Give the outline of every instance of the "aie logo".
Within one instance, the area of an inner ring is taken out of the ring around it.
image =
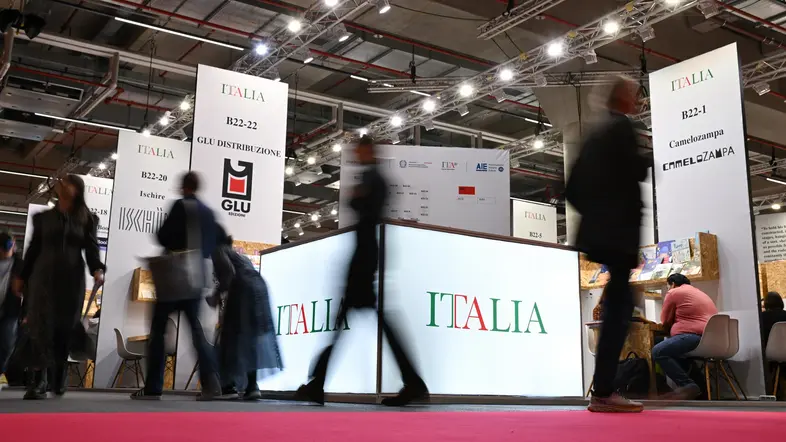
[[[165,148],[156,147],[139,144],[138,147],[138,153],[140,154],[147,155],[153,157],[172,159],[175,159],[172,151]]]
[[[488,163],[478,163],[476,167],[476,171],[481,172],[487,172],[488,170]]]
[[[489,298],[481,304],[476,296],[470,301],[468,295],[437,292],[426,292],[430,298],[430,319],[427,327],[440,327],[438,323],[437,304],[448,298],[449,304],[447,309],[441,309],[442,313],[439,317],[443,320],[448,315],[450,325],[446,328],[513,333],[531,333],[530,329],[539,334],[547,334],[537,303],[533,303],[525,329],[521,330],[521,308],[522,300],[509,300],[512,305],[506,304],[500,305],[501,298]],[[491,329],[487,328],[481,308],[488,314],[490,300],[491,316]],[[465,308],[459,308],[459,300],[463,300],[464,306],[469,306],[465,317],[463,312]],[[500,322],[501,312],[507,319],[505,329]]]
[[[407,161],[405,160],[401,160],[399,163],[400,167],[402,168],[406,168],[407,166]]]
[[[710,69],[700,70],[702,71],[692,73],[688,76],[680,77],[676,79],[671,81],[671,87],[673,92],[682,89],[692,86],[703,81],[709,80],[714,78],[714,76]]]
[[[293,335],[335,331],[339,329],[339,324],[335,324],[331,329],[331,305],[332,299],[326,299],[322,301],[310,301],[310,310],[307,304],[293,304],[277,306],[278,315],[277,322],[276,335]],[[345,315],[343,326],[345,330],[349,330],[348,322]],[[324,304],[324,308],[317,308],[319,304]],[[318,328],[317,327],[318,315],[320,324]],[[285,327],[282,334],[282,325]],[[311,318],[309,318],[309,309]]]
[[[226,84],[222,84],[221,92],[222,94],[241,98],[253,101],[265,102],[264,98],[262,93],[250,88],[246,88],[235,85]]]
[[[250,212],[251,204],[253,169],[253,163],[244,161],[238,161],[238,165],[242,168],[238,171],[233,168],[231,159],[226,158],[224,162],[222,196],[224,199],[221,204],[223,210],[227,211],[229,215],[243,217]]]
[[[442,170],[456,170],[458,163],[456,162],[442,162],[441,165]]]

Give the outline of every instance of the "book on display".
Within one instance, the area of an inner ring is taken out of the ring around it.
[[[690,240],[689,238],[685,238],[674,241],[671,248],[671,255],[673,263],[684,263],[690,261],[691,257]]]
[[[675,242],[673,239],[668,241],[663,241],[658,243],[657,248],[657,258],[656,258],[659,263],[672,263],[672,248]]]
[[[666,279],[669,275],[672,269],[672,263],[664,263],[662,264],[658,264],[652,274],[650,279],[655,280]]]
[[[652,279],[652,276],[655,270],[658,265],[658,260],[651,260],[646,263],[642,269],[638,281],[647,281]]]

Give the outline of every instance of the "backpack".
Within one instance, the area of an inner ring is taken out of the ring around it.
[[[627,398],[646,398],[649,393],[650,370],[646,359],[638,357],[634,352],[630,352],[625,359],[619,362],[617,373],[613,385],[616,392]]]

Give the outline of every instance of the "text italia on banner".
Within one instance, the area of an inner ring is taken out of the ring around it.
[[[260,243],[259,248],[280,244],[282,213],[288,91],[288,84],[203,65],[198,66],[192,147],[191,170],[199,172],[203,181],[201,196],[204,202],[216,212],[218,219],[233,237],[244,242]]]
[[[188,170],[190,158],[190,143],[159,137],[149,137],[124,131],[119,133],[117,150],[118,156],[115,172],[115,183],[109,229],[111,240],[107,250],[107,271],[103,295],[95,383],[96,387],[108,387],[117,368],[117,357],[114,328],[121,330],[127,336],[148,334],[149,325],[144,303],[131,302],[129,294],[134,270],[144,264],[139,258],[160,254],[160,250],[155,234],[164,220],[173,202],[180,197],[180,177]]]

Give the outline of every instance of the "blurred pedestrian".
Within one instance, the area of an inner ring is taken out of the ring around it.
[[[24,348],[22,356],[31,379],[24,399],[45,399],[48,385],[51,381],[51,389],[58,396],[65,394],[67,385],[67,363],[74,327],[83,327],[79,323],[85,300],[85,263],[97,283],[103,283],[105,266],[101,261],[97,237],[98,218],[88,209],[84,198],[85,188],[84,181],[77,175],[69,175],[55,183],[55,189],[58,199],[56,207],[33,216],[33,235],[26,252],[20,280],[16,283],[24,286],[25,300],[25,338],[21,344]],[[47,370],[51,370],[53,379],[48,379]]]
[[[601,126],[584,141],[581,152],[573,168],[566,187],[565,197],[581,215],[581,221],[574,245],[592,261],[606,265],[610,273],[610,279],[606,287],[602,310],[602,322],[595,361],[594,389],[589,410],[597,412],[641,412],[642,404],[627,400],[614,392],[613,384],[621,351],[627,335],[630,320],[634,307],[634,298],[629,283],[630,270],[637,266],[642,206],[640,183],[646,179],[648,162],[638,154],[637,136],[633,124],[627,116],[636,113],[638,85],[629,79],[620,78],[614,84],[607,103],[609,114]]]
[[[194,270],[200,287],[194,287],[174,293],[156,293],[156,301],[151,322],[149,350],[147,356],[147,370],[145,386],[130,396],[135,400],[160,400],[163,390],[165,362],[164,336],[168,319],[173,312],[182,311],[189,323],[193,345],[197,351],[202,390],[199,400],[210,400],[222,394],[217,374],[217,366],[213,350],[208,343],[199,319],[199,315],[204,296],[202,287],[206,287],[209,273],[206,265],[216,247],[216,222],[213,212],[196,197],[200,184],[199,176],[194,172],[188,172],[183,177],[181,183],[182,198],[174,203],[165,221],[157,232],[158,241],[167,253],[183,252],[192,249],[200,249],[202,258]]]
[[[21,319],[22,309],[22,295],[18,283],[14,283],[21,275],[23,262],[20,254],[16,254],[16,244],[14,238],[7,232],[0,232],[0,391],[9,385],[5,376],[9,359],[14,350],[17,334],[18,325]]]
[[[356,232],[356,246],[349,265],[346,289],[335,323],[340,324],[345,321],[349,309],[375,309],[377,301],[374,286],[375,274],[378,267],[379,249],[377,239],[377,227],[380,222],[388,191],[386,181],[378,169],[375,147],[371,138],[364,135],[355,147],[356,160],[365,167],[360,185],[354,189],[350,205],[357,215]],[[429,393],[425,383],[417,373],[396,331],[390,324],[389,319],[381,316],[382,327],[402,375],[404,386],[397,396],[384,399],[381,404],[391,406],[404,406],[416,400],[428,399]],[[340,326],[333,336],[333,341],[318,357],[309,383],[300,387],[297,397],[324,405],[324,385],[327,374],[329,360],[335,345],[342,333]]]
[[[272,312],[266,283],[248,258],[232,248],[233,238],[227,235],[219,225],[218,233],[219,243],[213,255],[214,270],[220,285],[210,301],[210,305],[220,305],[221,294],[225,293],[226,297],[220,323],[218,354],[222,384],[222,397],[237,396],[240,390],[244,389],[243,400],[257,400],[262,397],[258,386],[259,374],[265,376],[281,370],[283,366],[276,337]]]

